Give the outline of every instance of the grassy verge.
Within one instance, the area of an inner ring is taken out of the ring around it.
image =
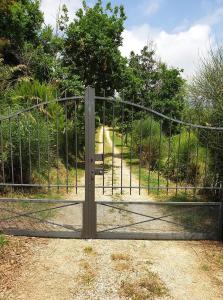
[[[158,173],[158,171],[151,171],[149,172],[148,168],[146,166],[140,165],[140,161],[138,157],[135,157],[133,153],[131,159],[131,150],[129,145],[129,141],[127,144],[124,144],[124,137],[122,140],[121,134],[116,130],[115,129],[114,136],[114,144],[119,150],[121,153],[121,146],[123,153],[123,157],[128,167],[131,167],[132,173],[139,181],[140,178],[140,182],[141,186],[148,187],[148,191],[155,197],[157,197],[157,201],[158,199],[162,200],[162,195],[166,195],[166,190],[158,190],[159,186],[166,186],[167,184],[167,179],[163,177],[161,173]],[[113,134],[112,130],[109,131],[111,139],[113,139]],[[170,187],[174,185],[173,183],[169,182]]]
[[[190,191],[185,192],[184,190],[176,192],[174,189],[167,194],[167,189],[163,190],[151,190],[150,192],[157,201],[185,202],[185,206],[176,206],[172,205],[164,208],[165,212],[171,214],[174,220],[184,226],[186,230],[193,232],[193,231],[210,232],[216,232],[218,225],[218,208],[214,207],[199,207],[201,206],[194,207],[187,205],[187,202],[198,202],[202,201],[205,202],[208,200],[202,195],[195,195]],[[132,161],[130,158],[130,149],[129,145],[122,145],[123,141],[121,135],[118,131],[115,131],[114,138],[114,144],[119,150],[122,146],[124,160],[129,167],[131,166],[133,175],[139,180],[140,176],[141,185],[146,186],[148,185],[148,170],[145,166],[141,166],[141,169],[139,173],[139,166],[140,162],[138,158],[132,157]],[[150,173],[150,177],[149,184],[150,188],[158,188],[158,186],[166,186],[167,180],[160,173],[158,178],[158,171],[154,171]],[[169,187],[176,187],[176,183],[172,182],[169,182]],[[112,140],[113,134],[110,130],[110,136]]]
[[[24,200],[25,199],[41,199],[58,200],[62,200],[67,198],[67,194],[69,194],[74,188],[67,189],[63,187],[58,188],[56,187],[48,188],[44,187],[40,188],[29,187],[25,188],[16,188],[12,189],[10,188],[6,191],[4,191],[4,197],[9,198],[19,199],[24,199],[15,203],[12,202],[2,203],[1,219],[6,219],[12,216],[17,213],[24,213],[28,212],[37,211],[31,215],[35,218],[39,218],[44,220],[49,219],[53,219],[58,212],[58,210],[51,209],[59,205],[55,203],[31,203]],[[50,184],[57,184],[64,185],[67,183],[70,185],[80,184],[82,178],[84,174],[84,168],[78,168],[77,171],[73,168],[71,168],[67,171],[64,165],[60,161],[58,170],[55,168],[51,168],[50,175]],[[33,220],[25,217],[20,218],[16,218],[16,222],[12,219],[10,222],[14,225],[14,221],[17,227],[19,227],[20,222],[26,222],[27,226],[32,225]],[[33,174],[33,178],[34,183],[42,184],[46,186],[48,182],[45,177],[38,174]],[[5,225],[10,224],[6,221]]]

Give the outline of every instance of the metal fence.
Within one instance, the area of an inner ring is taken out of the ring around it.
[[[0,117],[0,196],[0,230],[5,233],[34,236],[76,238],[167,239],[222,239],[223,232],[222,171],[223,158],[221,152],[223,137],[223,128],[196,125],[189,121],[177,120],[145,106],[119,98],[97,97],[93,88],[87,87],[84,97],[71,97],[38,103],[29,108]]]

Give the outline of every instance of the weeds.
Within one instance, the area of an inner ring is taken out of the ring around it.
[[[127,254],[117,253],[113,253],[115,254],[111,254],[111,259],[114,261],[122,261],[120,260],[128,261],[130,260],[130,256]]]
[[[0,234],[0,248],[7,244],[8,242],[5,236]]]
[[[96,273],[95,271],[88,262],[84,261],[81,262],[81,268],[82,266],[83,270],[81,273],[79,278],[82,284],[87,285],[89,285],[93,283],[96,277]]]
[[[92,254],[93,252],[93,248],[90,246],[86,246],[88,247],[85,247],[83,251],[84,251],[85,254]]]
[[[223,255],[220,255],[219,257],[219,261],[223,268]]]
[[[114,269],[121,272],[126,271],[130,271],[128,270],[132,269],[130,264],[126,262],[117,262],[114,268],[116,268]]]
[[[167,295],[167,289],[162,282],[158,276],[158,275],[152,272],[148,272],[147,276],[134,281],[130,281],[128,280],[122,281],[119,291],[119,296],[134,300],[142,300],[157,299],[157,297],[161,297]]]
[[[210,271],[210,267],[208,265],[204,264],[201,266],[201,270],[205,271],[206,272]]]

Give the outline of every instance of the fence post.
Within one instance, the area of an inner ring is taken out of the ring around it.
[[[96,238],[96,214],[95,191],[95,89],[91,87],[87,87],[85,93],[85,201],[83,204],[83,219],[82,238],[88,239],[89,238]]]

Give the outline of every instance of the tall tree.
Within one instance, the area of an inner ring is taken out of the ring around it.
[[[201,60],[200,69],[195,75],[190,86],[190,97],[192,101],[193,107],[200,114],[201,122],[206,122],[215,126],[223,126],[223,68],[223,47],[220,47],[215,51],[211,49],[208,56],[202,59]]]
[[[165,64],[155,58],[155,50],[151,47],[144,46],[140,54],[131,53],[129,61],[129,70],[126,74],[126,79],[125,95],[130,101],[141,102],[147,107],[151,107],[167,115],[170,115],[175,118],[180,118],[185,104],[184,97],[184,81],[181,75],[181,70],[174,68],[170,68]]]
[[[104,89],[106,93],[112,95],[115,89],[119,89],[121,82],[121,76],[127,61],[122,57],[119,48],[122,44],[122,33],[124,29],[124,22],[126,18],[123,6],[112,8],[110,3],[107,4],[105,8],[103,8],[101,0],[98,0],[96,4],[91,8],[87,6],[85,1],[83,1],[83,8],[77,11],[75,19],[65,28],[65,55],[64,57],[67,65],[72,64],[73,73],[78,74],[86,86],[91,85],[96,88],[97,93],[101,93]]]

